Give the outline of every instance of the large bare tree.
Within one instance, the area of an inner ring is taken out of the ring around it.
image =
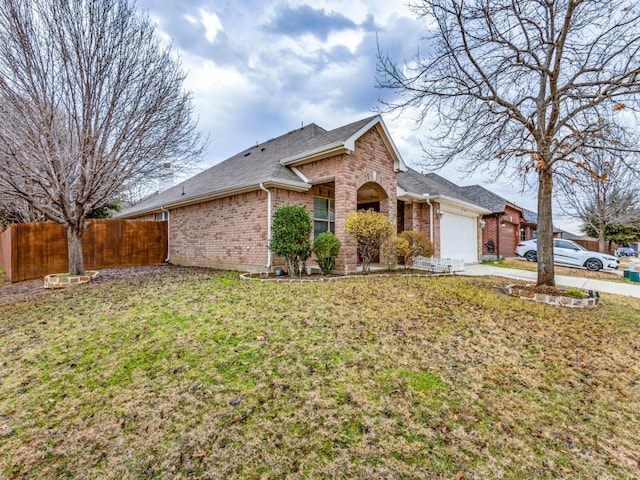
[[[0,193],[0,230],[3,230],[10,225],[16,223],[22,223],[42,221],[44,218],[42,214],[30,207],[29,203],[10,195]]]
[[[626,0],[422,0],[413,5],[416,14],[425,20],[425,27],[429,34],[421,51],[410,61],[400,62],[381,52],[379,56],[379,85],[398,93],[398,99],[386,103],[391,108],[418,108],[420,122],[434,118],[439,122],[432,136],[433,143],[427,152],[429,166],[436,168],[456,158],[463,158],[470,172],[481,166],[493,169],[496,174],[509,174],[528,185],[530,176],[534,175],[538,201],[538,285],[554,285],[552,200],[555,171],[561,164],[569,164],[580,169],[575,153],[587,150],[605,149],[609,151],[628,152],[638,149],[638,142],[623,143],[606,137],[608,131],[626,129],[629,136],[635,123],[634,109],[640,88],[640,4]],[[615,123],[616,129],[605,128]]]
[[[204,143],[192,114],[192,96],[183,91],[184,74],[170,48],[163,48],[154,36],[154,27],[146,17],[139,16],[129,0],[0,0],[0,192],[24,202],[47,219],[63,225],[67,231],[70,273],[84,273],[81,239],[91,211],[109,202],[127,184],[164,174],[162,165],[169,161],[174,167],[190,163],[201,153]]]
[[[599,251],[606,252],[606,233],[611,226],[616,224],[625,225],[637,222],[640,218],[640,185],[637,168],[637,162],[631,162],[623,157],[601,150],[596,150],[577,157],[580,168],[566,168],[559,172],[564,176],[563,181],[558,182],[559,190],[557,205],[562,212],[581,221],[584,231],[594,232],[599,242]]]

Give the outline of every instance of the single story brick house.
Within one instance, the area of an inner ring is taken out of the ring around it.
[[[284,264],[283,259],[272,256],[268,248],[273,211],[284,204],[300,204],[306,206],[313,220],[314,236],[326,230],[334,231],[343,244],[336,266],[338,270],[352,270],[356,268],[357,256],[355,241],[345,233],[345,217],[356,210],[371,208],[388,216],[398,231],[417,230],[429,234],[438,257],[462,260],[467,263],[478,262],[482,249],[480,220],[487,210],[464,196],[443,178],[433,174],[425,176],[406,166],[381,117],[377,115],[331,130],[326,130],[315,124],[305,126],[263,143],[252,146],[224,161],[164,191],[150,197],[120,214],[119,218],[167,220],[169,235],[168,260],[175,264],[204,266],[260,272]]]

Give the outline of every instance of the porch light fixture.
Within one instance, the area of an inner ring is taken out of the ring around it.
[[[439,217],[441,217],[445,214],[444,213],[441,209],[437,209],[436,212]]]
[[[485,220],[483,218],[479,223],[481,228],[484,228],[486,224]]]
[[[501,224],[502,229],[503,227],[504,229],[506,225],[503,221]]]

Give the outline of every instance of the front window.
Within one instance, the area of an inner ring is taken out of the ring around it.
[[[334,200],[332,199],[320,197],[314,197],[314,240],[321,233],[328,231],[335,233],[335,209]]]

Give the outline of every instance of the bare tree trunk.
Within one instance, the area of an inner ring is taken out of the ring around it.
[[[538,269],[537,286],[555,286],[554,271],[553,244],[552,194],[552,171],[548,166],[540,169],[539,173],[538,198],[538,217],[537,248],[537,259]]]
[[[71,227],[67,227],[68,253],[69,273],[76,275],[84,275],[85,273],[82,246],[82,232],[77,228],[69,226]]]
[[[605,231],[606,227],[603,216],[600,216],[598,223],[598,244],[599,252],[603,253],[607,253],[607,248],[605,235]]]

